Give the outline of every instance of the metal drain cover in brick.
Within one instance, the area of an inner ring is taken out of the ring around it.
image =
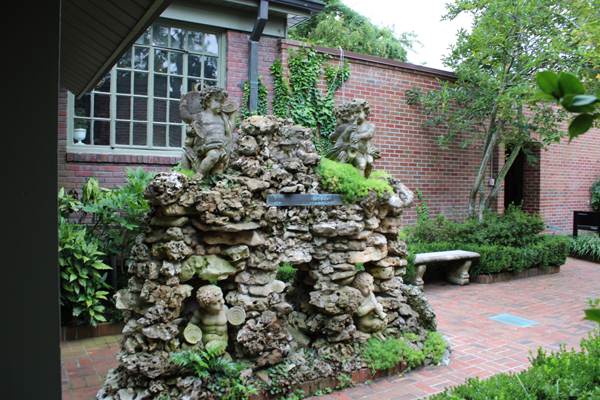
[[[509,314],[501,314],[489,318],[499,322],[507,323],[508,324],[513,325],[524,328],[539,324],[539,322],[519,317]]]

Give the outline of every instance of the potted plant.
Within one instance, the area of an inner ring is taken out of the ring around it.
[[[84,145],[83,140],[85,140],[87,134],[88,122],[86,119],[79,118],[75,118],[74,122],[73,139],[77,140],[76,145]],[[84,108],[78,107],[75,111],[76,116],[85,117],[86,113]]]

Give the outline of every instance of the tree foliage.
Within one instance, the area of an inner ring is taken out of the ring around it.
[[[463,133],[469,134],[463,145],[475,144],[481,148],[481,164],[470,194],[469,213],[471,217],[491,207],[500,191],[505,175],[521,149],[531,158],[530,152],[533,147],[545,147],[560,140],[565,134],[559,126],[565,117],[564,111],[557,111],[550,104],[535,96],[536,91],[535,78],[538,72],[548,70],[561,70],[584,74],[590,84],[597,83],[600,54],[598,48],[600,0],[457,0],[447,5],[448,13],[442,18],[450,21],[463,12],[473,16],[472,32],[458,31],[457,41],[443,62],[454,70],[459,79],[455,84],[444,82],[440,89],[421,94],[416,90],[407,93],[412,101],[419,100],[430,119],[425,125],[445,125],[447,129],[437,140],[444,147]],[[499,143],[512,150],[496,179],[495,185],[486,199],[484,191],[485,172],[489,167],[492,153]],[[476,199],[479,193],[480,199],[479,206]]]
[[[323,11],[290,30],[289,37],[293,39],[307,41],[314,44],[332,48],[340,47],[344,50],[401,61],[407,61],[407,50],[412,48],[416,37],[415,33],[404,33],[397,35],[394,31],[394,27],[379,27],[373,24],[368,18],[345,5],[339,0],[323,0],[326,4]]]

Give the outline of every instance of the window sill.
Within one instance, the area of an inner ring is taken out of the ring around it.
[[[178,156],[148,155],[122,154],[111,154],[89,153],[82,153],[66,152],[66,161],[76,163],[103,163],[126,164],[138,164],[161,165],[177,165],[182,157]]]

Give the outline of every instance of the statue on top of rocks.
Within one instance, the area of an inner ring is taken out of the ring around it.
[[[348,163],[354,165],[361,174],[368,178],[373,168],[373,161],[380,158],[379,150],[373,146],[372,141],[375,131],[375,125],[366,120],[371,110],[366,100],[360,99],[355,99],[345,105],[335,106],[334,111],[337,121],[337,125],[335,131],[331,134],[330,139],[336,143],[325,156],[328,158],[343,163]]]
[[[227,101],[228,91],[216,87],[208,86],[198,92],[198,83],[193,90],[182,96],[179,106],[181,118],[187,124],[185,145],[183,151],[181,163],[181,168],[196,171],[198,179],[207,175],[222,174],[227,164],[232,148],[232,138],[236,120],[236,112],[239,106],[236,101]]]

